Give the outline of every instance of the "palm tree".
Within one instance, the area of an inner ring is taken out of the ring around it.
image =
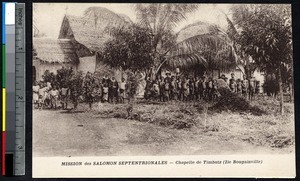
[[[237,53],[238,58],[238,67],[247,78],[250,78],[253,73],[258,67],[258,66],[255,61],[250,55],[246,53],[247,46],[249,46],[249,42],[243,40],[241,34],[242,30],[238,28],[241,23],[248,21],[250,17],[251,19],[251,15],[249,12],[249,8],[253,8],[253,6],[251,5],[234,5],[230,10],[232,13],[232,21],[226,13],[222,12],[227,22],[228,26],[226,32],[232,43]],[[244,68],[243,69],[239,67],[240,65]]]
[[[159,72],[160,68],[166,63],[173,68],[176,67],[189,68],[193,67],[207,69],[205,70],[222,69],[228,69],[235,65],[236,58],[234,49],[225,32],[224,34],[219,27],[205,23],[199,22],[188,26],[184,28],[177,34],[175,34],[173,29],[182,21],[186,20],[188,14],[198,9],[198,4],[137,4],[135,7],[137,13],[137,17],[139,25],[150,29],[153,36],[152,46],[156,60],[152,69],[154,75]]]
[[[217,26],[199,22],[188,26],[184,28],[177,34],[175,34],[174,29],[178,24],[186,20],[188,14],[198,9],[198,4],[161,4],[157,3],[153,4],[139,4],[133,5],[137,14],[137,25],[148,29],[152,38],[151,43],[153,61],[153,65],[149,71],[152,78],[160,71],[161,67],[167,63],[170,66],[186,67],[191,66],[208,70],[218,69],[222,69],[226,70],[235,65],[235,52],[227,35]],[[94,27],[99,33],[103,32],[103,27],[105,27],[108,33],[115,31],[122,31],[126,26],[129,22],[121,15],[119,15],[105,8],[99,7],[89,7],[84,13],[84,19],[94,21]]]
[[[135,9],[137,14],[138,24],[145,27],[149,28],[152,32],[153,38],[153,48],[157,51],[161,51],[159,46],[163,46],[164,44],[163,40],[164,36],[168,33],[173,33],[173,28],[177,26],[181,22],[187,18],[187,14],[196,11],[199,5],[193,4],[164,4],[156,3],[154,4],[139,4],[135,5]]]
[[[231,69],[235,67],[237,58],[234,47],[227,34],[219,26],[206,23],[202,22],[199,22],[189,25],[178,32],[177,37],[177,41],[176,45],[172,48],[170,52],[170,56],[168,60],[168,64],[172,67],[191,68],[202,68],[210,73],[214,70],[219,70],[226,71]]]
[[[173,47],[175,43],[174,29],[178,24],[186,19],[188,14],[195,11],[199,6],[196,4],[178,4],[172,3],[167,4],[156,3],[152,4],[135,4],[135,10],[137,14],[138,25],[144,27],[149,28],[152,36],[152,45],[154,60],[154,65],[151,69],[152,79],[160,68],[162,64],[166,62],[165,56],[169,53],[171,47]]]

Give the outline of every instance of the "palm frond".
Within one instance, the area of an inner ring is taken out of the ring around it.
[[[137,4],[136,3],[135,8],[137,15],[138,24],[142,26],[147,27],[152,29],[154,35],[160,36],[164,31],[169,30],[175,27],[180,22],[181,22],[186,19],[187,14],[194,11],[198,8],[198,4],[165,4],[157,3],[155,4]]]
[[[172,68],[178,67],[182,69],[188,69],[194,66],[198,66],[201,65],[205,67],[208,67],[208,61],[203,57],[201,53],[196,53],[192,52],[194,53],[189,53],[177,55],[169,58],[167,62],[167,65]]]
[[[204,67],[207,69],[216,69],[227,70],[235,67],[237,61],[237,57],[231,41],[217,26],[211,25],[207,23],[198,22],[198,23],[188,26],[184,28],[178,33],[177,38],[177,42],[176,46],[171,49],[170,54],[170,59],[167,63],[173,68],[177,67],[188,66],[199,66]]]

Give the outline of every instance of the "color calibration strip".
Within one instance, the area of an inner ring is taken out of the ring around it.
[[[2,6],[2,50],[2,94],[2,144],[2,175],[8,176],[19,175],[23,175],[25,172],[25,101],[25,44],[24,42],[25,26],[24,12],[25,8],[24,4],[12,3],[3,3]],[[23,104],[18,102],[20,97],[22,97]],[[17,123],[18,119],[21,123]],[[23,41],[19,40],[23,38]]]
[[[15,29],[16,32],[15,37],[15,78],[15,136],[15,150],[14,155],[15,153],[14,162],[14,175],[25,175],[25,119],[26,101],[25,103],[26,93],[25,95],[26,89],[25,85],[26,81],[25,74],[26,61],[25,40],[25,3],[17,3],[16,6],[15,20],[16,18]]]
[[[3,110],[3,135],[2,140],[3,138],[3,146],[5,150],[1,153],[6,155],[1,157],[3,158],[2,173],[4,175],[13,175],[13,160],[14,150],[15,132],[15,128],[14,124],[15,120],[15,3],[3,3],[3,8],[5,12],[4,16],[3,31],[3,63],[3,67],[5,68],[3,76]]]
[[[1,153],[1,171],[2,175],[4,175],[6,171],[5,168],[5,159],[6,141],[6,131],[5,133],[6,127],[6,107],[5,109],[6,103],[6,98],[5,79],[5,39],[5,3],[2,3],[2,63],[1,61],[2,65],[2,135],[1,140],[2,138],[2,143],[1,148],[2,146]]]

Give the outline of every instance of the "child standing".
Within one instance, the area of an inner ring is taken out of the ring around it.
[[[242,83],[241,79],[237,79],[237,94],[242,95]]]
[[[159,98],[160,92],[159,85],[157,80],[155,80],[153,84],[153,88],[154,100],[158,100]]]
[[[39,91],[40,87],[36,81],[35,81],[33,85],[33,105],[37,105],[38,107],[39,95]]]
[[[123,103],[124,103],[125,95],[125,91],[126,93],[125,88],[126,90],[126,85],[125,78],[122,78],[120,85],[119,94],[120,92],[120,102]]]
[[[57,86],[53,86],[53,88],[50,92],[51,102],[51,108],[57,109],[57,102],[59,98],[59,92],[56,87]]]
[[[68,98],[69,92],[69,88],[67,86],[63,86],[60,91],[60,96],[61,94],[60,98],[62,106],[62,109],[67,109]]]

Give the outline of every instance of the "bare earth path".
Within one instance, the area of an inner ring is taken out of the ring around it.
[[[139,121],[111,118],[101,118],[97,115],[86,113],[66,113],[62,111],[42,110],[33,110],[33,151],[34,156],[93,156],[120,155],[124,156],[135,155],[190,155],[213,154],[232,154],[279,153],[271,148],[259,147],[254,146],[249,143],[234,139],[230,140],[221,139],[220,136],[215,136],[211,133],[199,133],[195,130],[176,130],[158,126],[148,123],[137,122]]]

